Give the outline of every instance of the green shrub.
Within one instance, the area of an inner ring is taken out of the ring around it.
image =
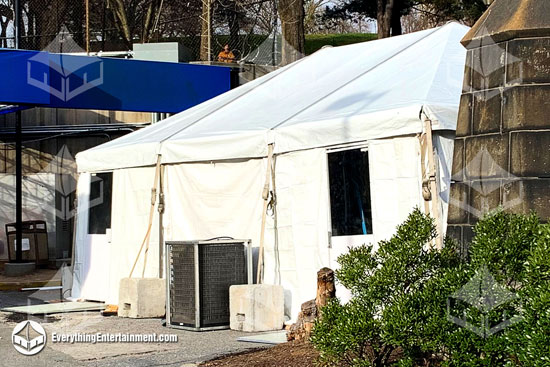
[[[478,222],[474,229],[475,235],[469,249],[468,260],[459,259],[456,242],[446,239],[443,251],[434,251],[428,248],[436,233],[433,221],[416,209],[398,229],[390,241],[381,241],[376,252],[370,244],[354,248],[337,259],[340,267],[336,272],[337,280],[351,291],[353,298],[348,304],[340,304],[336,299],[322,310],[322,317],[315,324],[311,340],[320,353],[320,362],[325,365],[382,366],[397,364],[402,367],[425,365],[429,363],[452,367],[497,366],[550,366],[550,254],[550,225],[541,225],[536,215],[517,215],[498,210],[491,213]],[[480,324],[482,316],[487,317],[489,326],[497,325],[513,316],[521,316],[525,320],[483,337],[448,320],[447,302],[458,299],[450,308],[473,325]],[[520,296],[498,303],[499,291]],[[481,283],[494,299],[481,294]],[[491,307],[478,301],[491,299]]]
[[[523,366],[550,366],[550,225],[546,224],[539,227],[535,243],[525,265],[525,278],[524,285],[519,293],[523,308],[523,321],[512,327],[507,335],[509,353],[515,356],[515,360]]]
[[[395,235],[389,240],[380,242],[376,252],[371,244],[349,249],[348,253],[342,255],[337,259],[340,267],[336,272],[337,280],[352,292],[353,299],[348,304],[342,305],[335,301],[322,311],[322,318],[316,322],[312,335],[311,341],[320,352],[322,362],[326,364],[346,364],[352,366],[384,366],[389,364],[398,353],[412,361],[430,354],[426,348],[431,343],[424,343],[425,335],[431,333],[430,329],[440,328],[443,324],[440,316],[436,316],[428,311],[436,306],[425,307],[425,302],[445,305],[445,299],[449,293],[444,289],[434,293],[428,290],[437,288],[434,284],[444,285],[446,281],[440,281],[449,270],[460,264],[455,245],[452,241],[446,241],[446,249],[440,252],[431,250],[430,245],[436,235],[433,220],[415,209],[403,224],[398,227]]]
[[[535,243],[539,226],[539,221],[536,215],[520,215],[508,213],[499,209],[490,213],[480,220],[474,228],[474,237],[469,247],[469,262],[464,266],[469,279],[473,279],[480,270],[486,269],[498,286],[503,286],[504,292],[519,293],[525,283],[526,273],[525,265]],[[510,348],[509,336],[513,329],[509,327],[494,334],[482,337],[465,328],[454,326],[451,331],[440,336],[441,343],[439,349],[446,352],[447,360],[446,364],[450,366],[472,367],[477,366],[501,366],[514,363],[514,356],[516,351]],[[484,310],[490,325],[496,326],[504,321],[503,317],[519,316],[522,311],[522,299],[512,299],[507,302],[491,310]],[[480,310],[473,307],[464,305],[459,311],[464,312],[468,319],[475,323],[479,324],[483,315]],[[463,281],[457,284],[463,286],[467,283]],[[493,296],[489,293],[486,297]]]

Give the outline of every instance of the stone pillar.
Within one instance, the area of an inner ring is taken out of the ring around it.
[[[472,227],[484,213],[499,206],[510,212],[527,213],[533,210],[545,221],[550,217],[550,0],[496,0],[465,37],[462,41],[468,52],[455,141],[447,234],[465,243],[472,238]]]

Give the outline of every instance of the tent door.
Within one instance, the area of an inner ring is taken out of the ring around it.
[[[329,183],[330,209],[329,227],[330,251],[330,267],[334,269],[338,268],[337,257],[347,251],[348,247],[358,246],[367,243],[373,242],[372,216],[370,187],[368,149],[364,147],[353,147],[331,151],[327,151]],[[344,299],[346,291],[342,290],[338,290]]]
[[[84,271],[84,276],[86,280],[85,284],[81,291],[81,297],[90,300],[105,301],[109,293],[110,246],[111,236],[111,202],[112,180],[112,173],[99,173],[91,176],[89,187],[89,198],[86,216],[87,224],[83,226],[84,234],[82,263]]]

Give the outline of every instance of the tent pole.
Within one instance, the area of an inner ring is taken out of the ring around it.
[[[163,273],[164,269],[163,265],[164,253],[164,244],[163,221],[163,217],[165,206],[164,193],[163,189],[164,181],[164,172],[165,166],[161,165],[160,167],[159,186],[159,202],[158,206],[159,218],[159,278],[163,278]]]
[[[21,111],[16,111],[16,142],[15,146],[16,152],[16,175],[15,179],[16,183],[16,236],[15,240],[16,246],[16,262],[22,262],[22,237],[23,239],[22,230],[23,230],[22,225],[22,133]]]
[[[263,276],[263,261],[264,245],[265,231],[267,210],[269,202],[269,195],[270,177],[272,168],[273,150],[273,144],[269,144],[268,149],[267,166],[265,182],[262,194],[263,204],[262,219],[261,223],[260,242],[258,261],[257,276],[257,284],[261,284]]]
[[[145,245],[147,245],[144,256],[144,264],[142,274],[142,278],[144,275],[146,265],[147,255],[150,237],[152,226],[153,220],[154,208],[156,200],[156,194],[157,184],[159,179],[159,175],[161,159],[161,155],[159,153],[157,160],[155,175],[152,191],[151,204],[149,215],[148,227],[145,235],[129,275],[128,277],[131,278],[141,253]]]
[[[420,145],[421,170],[422,184],[422,193],[424,201],[424,213],[429,216],[430,210],[429,202],[431,199],[431,193],[429,190],[429,182],[427,178],[428,174],[427,175],[426,158],[427,151],[426,142],[426,135],[423,133],[418,136]]]
[[[429,175],[428,178],[430,186],[432,208],[432,214],[436,223],[437,235],[435,243],[437,249],[442,249],[442,225],[439,210],[439,199],[438,186],[436,180],[436,164],[434,156],[434,151],[432,131],[432,123],[430,119],[425,119],[424,124],[428,158],[428,171]]]
[[[158,155],[156,168],[155,171],[155,175],[153,187],[151,191],[151,205],[150,209],[149,218],[148,229],[146,237],[146,245],[144,255],[144,263],[142,271],[142,278],[144,277],[147,261],[149,247],[150,241],[150,237],[152,228],[154,209],[156,201],[157,187],[159,179],[160,174],[161,160],[161,155]]]
[[[279,253],[278,232],[278,228],[277,205],[276,182],[275,171],[276,173],[276,161],[275,156],[272,160],[271,172],[272,196],[272,201],[273,215],[274,223],[273,221],[274,231],[274,248],[276,264],[277,279],[278,285],[281,282],[280,277],[280,258]]]
[[[22,133],[21,127],[22,123],[21,118],[21,112],[20,110],[16,112],[16,130],[15,139],[16,161],[16,175],[15,179],[16,183],[16,228],[15,248],[16,252],[16,262],[22,262]],[[21,8],[19,0],[14,0],[14,43],[15,49],[20,49],[21,31]]]

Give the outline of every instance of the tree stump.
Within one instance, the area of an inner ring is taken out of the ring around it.
[[[296,340],[308,340],[316,318],[320,316],[320,309],[327,304],[328,300],[335,297],[334,271],[325,267],[320,270],[317,274],[317,287],[316,298],[306,302],[301,305],[301,309],[296,323],[290,326],[287,336],[287,341]]]
[[[336,292],[334,280],[334,271],[324,266],[317,274],[317,292],[316,296],[315,303],[318,309],[319,309],[327,304],[328,300],[335,297],[335,292]]]

